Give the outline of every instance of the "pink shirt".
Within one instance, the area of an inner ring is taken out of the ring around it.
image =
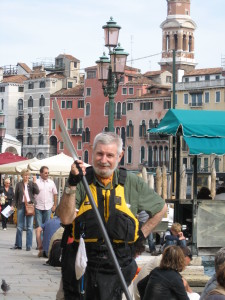
[[[53,196],[57,194],[57,190],[54,182],[51,180],[50,179],[44,180],[42,178],[38,178],[36,182],[38,186],[40,191],[38,195],[35,196],[36,206],[37,209],[43,210],[47,210],[51,209],[54,203],[53,199],[55,198]]]

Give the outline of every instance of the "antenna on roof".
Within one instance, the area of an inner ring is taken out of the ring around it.
[[[131,35],[131,61],[130,59],[131,63],[131,67],[133,67],[133,35]]]

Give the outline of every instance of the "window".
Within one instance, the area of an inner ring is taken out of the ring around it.
[[[197,75],[195,78],[196,83],[197,82],[199,82],[199,77]]]
[[[44,126],[44,115],[42,114],[40,114],[39,119],[39,126],[42,127]]]
[[[82,150],[82,143],[83,142],[79,141],[77,143],[77,148],[78,150]]]
[[[126,135],[125,131],[125,127],[122,127],[121,130],[121,138],[123,142],[123,147],[125,144],[125,135]]]
[[[210,75],[205,75],[205,79],[206,81],[210,80]]]
[[[85,150],[84,155],[84,162],[88,164],[89,162],[89,155],[88,150]]]
[[[78,124],[79,128],[83,128],[83,119],[81,118],[79,118],[79,123]]]
[[[220,101],[220,91],[216,91],[216,103],[219,103]]]
[[[4,99],[1,99],[1,110],[4,110]]]
[[[90,71],[87,71],[87,79],[97,78],[96,77],[96,71],[94,70]]]
[[[41,88],[45,88],[45,81],[41,81],[39,84],[40,89]]]
[[[157,128],[159,123],[157,119],[155,119],[154,126],[156,128]]]
[[[188,94],[184,94],[184,104],[187,105],[188,103]]]
[[[34,83],[30,82],[28,85],[28,89],[34,89]]]
[[[59,150],[64,150],[64,143],[60,141],[59,144]]]
[[[128,81],[132,81],[132,76],[128,76]]]
[[[43,95],[42,94],[39,100],[39,106],[41,107],[45,106],[45,99]]]
[[[148,146],[148,166],[151,167],[152,167],[152,146]]]
[[[187,169],[187,158],[183,158],[183,165],[185,165],[185,169]]]
[[[141,149],[140,153],[141,152],[140,162],[141,164],[144,163],[145,159],[145,147],[143,146],[142,145]]]
[[[191,100],[191,106],[202,106],[202,94],[192,94],[191,96],[192,100],[191,98],[192,102]]]
[[[172,81],[172,77],[170,76],[166,76],[166,81],[167,83],[171,83]]]
[[[216,80],[220,79],[220,75],[217,75],[215,76]]]
[[[71,119],[67,119],[66,122],[67,125],[66,126],[69,131],[71,128]]]
[[[0,87],[0,92],[5,92],[5,87]]]
[[[90,103],[87,103],[86,106],[86,113],[85,111],[86,116],[89,116],[90,114]]]
[[[122,115],[126,115],[126,103],[124,101],[122,104]]]
[[[132,163],[132,147],[130,146],[128,146],[128,150],[127,163],[130,164]]]
[[[114,103],[114,108],[116,108],[115,117],[115,119],[120,120],[121,118],[121,103],[120,102],[116,103],[118,104]]]
[[[69,87],[67,88],[72,88],[73,86],[73,82],[68,82],[67,86]]]
[[[129,111],[133,110],[133,103],[127,103],[127,111]]]
[[[127,95],[127,89],[128,88],[124,87],[122,89],[122,95]]]
[[[133,125],[131,120],[129,120],[129,122],[127,126],[127,137],[133,137]]]
[[[204,158],[204,171],[207,172],[208,172],[208,166],[209,168],[208,163],[208,158]]]
[[[40,145],[44,145],[44,138],[42,134],[40,134],[38,138],[38,144]]]
[[[61,109],[65,109],[66,107],[66,102],[67,101],[63,100],[61,102]]]
[[[66,108],[68,109],[72,109],[72,100],[68,100],[67,102],[66,100]]]
[[[205,92],[205,103],[209,103],[210,101],[210,96],[209,92]]]
[[[133,87],[129,87],[129,95],[133,95],[134,93],[134,88]]]
[[[78,108],[84,108],[84,100],[78,100]]]
[[[54,130],[56,129],[56,121],[57,120],[53,119],[51,121],[51,129]]]
[[[24,92],[24,87],[18,87],[18,92]]]
[[[154,128],[154,124],[151,118],[149,121],[149,129]]]
[[[18,129],[23,129],[24,127],[24,120],[22,116],[20,116],[14,120],[16,120],[16,123],[15,128]]]
[[[189,82],[189,78],[187,77],[184,78],[185,83],[188,83]]]
[[[171,107],[171,101],[166,101],[165,99],[164,104],[164,109],[170,109]]]
[[[77,62],[74,62],[74,68],[77,68]]]
[[[152,110],[153,108],[153,102],[141,102],[140,105],[140,110]]]
[[[142,120],[142,122],[140,126],[139,127],[139,137],[145,137],[146,135],[146,127],[145,120]]]
[[[219,157],[215,158],[215,168],[216,172],[219,172],[219,158],[217,158]]]
[[[108,116],[109,114],[109,102],[106,102],[105,105],[105,111],[104,112],[105,116]]]
[[[90,132],[89,128],[85,128],[85,132],[84,130],[82,137],[83,142],[90,142]]]
[[[28,135],[27,140],[27,145],[32,145],[32,136],[30,135]]]
[[[32,120],[32,116],[30,115],[28,115],[28,127],[32,127],[32,122],[33,124]]]
[[[91,96],[91,88],[86,88],[86,96]]]
[[[30,96],[28,100],[28,107],[33,107],[33,98]]]

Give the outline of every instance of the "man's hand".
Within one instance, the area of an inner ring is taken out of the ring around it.
[[[36,183],[36,179],[37,179],[35,175],[33,177],[33,182]]]
[[[56,209],[56,205],[54,204],[51,209],[52,212],[54,213]]]
[[[183,232],[179,232],[178,234],[179,238],[179,240],[185,240],[185,238],[183,234]]]
[[[69,186],[76,186],[82,179],[83,175],[87,174],[86,173],[86,169],[84,165],[83,161],[79,160],[77,160],[72,164],[71,169],[69,176],[68,181]]]

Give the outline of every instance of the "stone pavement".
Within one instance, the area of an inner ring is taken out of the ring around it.
[[[2,279],[5,279],[10,286],[10,290],[5,297],[3,294],[1,289],[0,292],[0,299],[9,300],[28,300],[26,299],[39,300],[56,299],[56,294],[59,286],[61,275],[61,269],[45,265],[46,258],[37,258],[38,250],[35,250],[36,245],[35,236],[35,231],[33,235],[33,249],[27,253],[25,245],[26,239],[26,231],[23,232],[23,250],[9,250],[14,245],[16,233],[16,226],[9,224],[7,231],[0,230],[0,284]]]

